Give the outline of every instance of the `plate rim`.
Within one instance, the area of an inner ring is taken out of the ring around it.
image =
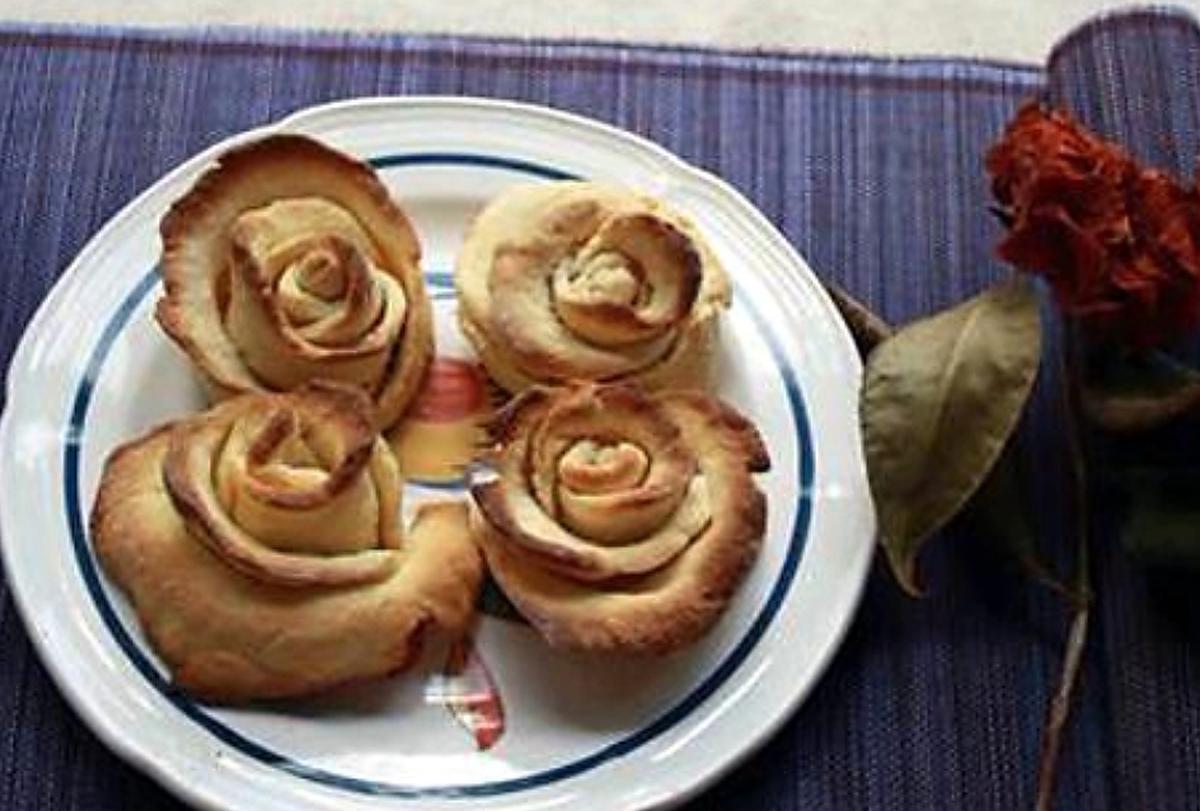
[[[672,180],[716,192],[723,204],[733,205],[789,264],[805,270],[789,281],[804,285],[824,309],[835,340],[841,343],[844,356],[857,380],[862,370],[850,333],[813,269],[764,214],[730,184],[713,173],[689,163],[662,146],[627,130],[554,107],[499,99],[458,96],[415,95],[355,97],[302,108],[276,121],[231,134],[172,166],[104,222],[67,265],[28,322],[10,362],[10,369],[22,367],[36,335],[45,331],[44,322],[110,232],[135,215],[161,187],[211,162],[213,158],[236,144],[276,132],[302,130],[308,119],[381,107],[462,109],[510,113],[530,121],[533,126],[549,121],[571,128],[581,128],[623,145],[661,165]],[[59,692],[86,726],[108,749],[180,799],[196,807],[220,809],[229,805],[173,771],[173,761],[137,745],[134,736],[125,735],[60,667],[47,639],[36,631],[32,599],[14,573],[11,544],[3,542],[18,523],[0,503],[0,554],[18,613],[39,658]],[[704,791],[756,751],[788,721],[823,677],[849,631],[862,599],[874,548],[874,514],[867,516],[866,538],[853,561],[852,584],[845,610],[815,659],[812,679],[790,695],[784,706],[740,742],[732,753],[688,783],[639,807],[644,808],[670,808]],[[17,424],[13,406],[21,400],[10,374],[6,382],[7,404],[0,418],[0,448],[11,448]],[[464,806],[487,798],[465,798]],[[60,449],[67,444],[60,438],[55,446]]]

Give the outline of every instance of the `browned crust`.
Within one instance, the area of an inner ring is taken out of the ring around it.
[[[416,661],[422,640],[436,628],[454,637],[467,629],[483,571],[479,555],[467,536],[465,505],[452,503],[423,506],[417,511],[456,519],[412,537],[405,566],[387,581],[357,589],[296,591],[260,583],[230,568],[189,533],[161,484],[161,468],[171,433],[187,421],[166,424],[116,449],[106,460],[89,523],[92,541],[104,570],[129,597],[148,640],[171,671],[174,684],[203,700],[229,704],[306,695],[392,675]]]
[[[593,303],[569,302],[568,306],[574,311],[587,314],[590,319],[624,330],[630,336],[624,343],[636,343],[654,338],[671,326],[685,319],[693,307],[702,279],[701,259],[690,238],[664,220],[646,212],[629,215],[616,215],[599,229],[595,238],[601,239],[604,229],[626,228],[644,231],[643,239],[659,240],[681,269],[674,309],[656,318],[647,318],[637,306],[602,301]],[[511,254],[517,262],[551,264],[575,245],[547,246],[536,243],[532,245],[503,245],[495,252],[494,263],[504,263]],[[626,265],[639,284],[645,283],[647,274],[642,262],[629,255]],[[629,234],[621,233],[622,240],[629,240]]]
[[[538,564],[569,578],[586,582],[602,582],[612,584],[616,587],[633,576],[620,573],[614,574],[611,566],[607,565],[601,556],[582,553],[555,542],[524,531],[508,509],[497,481],[472,487],[470,494],[486,521],[509,543],[520,548],[525,555]]]
[[[664,323],[671,324],[679,322],[686,318],[692,310],[698,295],[703,276],[703,266],[701,257],[694,244],[692,238],[663,218],[649,213],[638,213],[621,217],[622,221],[635,223],[637,227],[647,229],[653,238],[661,240],[670,252],[680,259],[682,270],[679,295],[675,311],[664,319]]]
[[[253,549],[227,534],[218,520],[205,506],[207,489],[212,481],[196,482],[192,469],[193,446],[201,433],[219,429],[227,439],[229,429],[239,417],[250,410],[279,408],[284,421],[270,419],[263,434],[267,437],[296,418],[293,408],[312,409],[317,417],[339,426],[348,433],[348,456],[319,487],[290,493],[261,486],[274,504],[305,510],[323,504],[344,490],[365,467],[375,447],[375,435],[370,422],[370,407],[364,395],[348,386],[324,381],[304,387],[288,395],[245,395],[176,425],[168,441],[168,450],[162,465],[162,479],[174,508],[195,537],[207,544],[213,552],[244,574],[266,582],[291,588],[338,587],[372,582],[388,574],[391,551],[381,548],[337,558],[338,566],[321,565],[321,560],[264,549]]]
[[[599,402],[604,406],[625,411],[638,415],[648,415],[657,414],[659,410],[653,398],[639,386],[629,383],[600,384],[586,381],[578,381],[571,384],[569,388],[581,392],[586,396]],[[677,429],[672,429],[677,434]]]
[[[521,461],[524,474],[529,477],[538,465],[557,464],[558,459],[547,458],[544,443],[553,438],[560,426],[616,413],[628,417],[630,422],[636,421],[650,438],[652,453],[660,467],[673,471],[681,478],[689,476],[695,467],[694,456],[680,443],[680,430],[669,418],[657,401],[638,387],[627,383],[603,385],[589,382],[576,382],[560,389],[541,415],[541,423],[532,430],[525,458]],[[655,500],[656,495],[651,487],[642,486],[628,492],[627,498],[614,505],[632,508]],[[596,428],[571,433],[599,440],[620,441],[623,437],[610,431]],[[538,494],[539,501],[551,502],[547,494]],[[551,511],[551,503],[544,507]]]
[[[278,506],[301,510],[318,506],[327,502],[346,490],[367,464],[373,451],[374,437],[367,422],[360,436],[354,437],[350,449],[341,461],[317,487],[301,490],[274,487],[256,478],[252,478],[246,483],[252,495],[260,501]],[[247,452],[248,463],[251,467],[265,463],[271,451],[291,433],[295,419],[294,411],[278,411]]]
[[[289,325],[284,314],[272,297],[272,290],[265,281],[256,258],[236,237],[231,244],[231,269],[243,279],[246,289],[270,320],[272,331],[297,353],[314,360],[342,361],[371,355],[381,351],[387,343],[383,336],[371,342],[363,341],[347,346],[324,346],[311,343],[299,337]],[[366,281],[365,270],[349,274],[347,293],[347,319],[352,310],[365,306],[370,294],[370,288]],[[362,263],[362,259],[354,248],[339,238],[329,237],[321,241],[338,255],[338,261]]]
[[[169,296],[172,288],[164,269],[166,265],[164,261],[161,270],[167,295],[157,301],[154,312],[156,321],[167,334],[184,352],[193,364],[208,380],[215,396],[219,397],[266,390],[262,386],[250,387],[239,383],[221,374],[211,367],[206,356],[192,335],[190,324],[182,309]]]
[[[390,662],[380,671],[329,681],[298,672],[291,681],[283,682],[260,672],[251,659],[224,650],[185,658],[173,667],[172,681],[179,687],[200,700],[210,704],[231,706],[256,701],[269,701],[337,692],[397,675],[409,669],[419,658],[432,624],[430,617],[421,617],[412,622],[406,633],[400,635]],[[150,643],[157,649],[161,649],[161,644],[152,638]]]
[[[380,415],[385,429],[396,422],[416,391],[418,380],[432,353],[431,312],[419,268],[421,250],[413,227],[370,165],[305,136],[290,134],[273,134],[233,148],[220,155],[212,167],[206,170],[187,193],[174,202],[159,224],[163,248],[160,270],[166,294],[156,302],[155,318],[166,333],[185,352],[207,380],[215,398],[266,389],[248,369],[246,378],[255,382],[251,385],[231,378],[210,361],[193,331],[199,328],[179,302],[187,268],[181,256],[189,239],[206,224],[224,197],[240,187],[253,174],[273,165],[279,173],[292,173],[315,162],[329,167],[357,190],[395,231],[397,244],[403,244],[403,267],[386,268],[399,280],[408,298],[409,310],[396,344],[405,351],[394,357],[376,395],[389,406]],[[404,377],[408,383],[392,390],[392,381]],[[400,354],[413,355],[402,371]]]
[[[333,162],[362,185],[398,225],[406,230],[414,247],[413,262],[419,260],[419,249],[414,232],[403,214],[382,189],[382,195],[377,193],[378,181],[370,167],[307,137],[288,134],[275,134],[235,147],[221,154],[213,165],[200,176],[187,193],[173,203],[160,222],[159,232],[164,247],[160,269],[166,294],[156,302],[155,316],[161,327],[185,352],[197,367],[221,389],[236,392],[252,390],[220,375],[209,363],[192,334],[192,326],[186,312],[179,306],[178,297],[185,270],[180,264],[180,254],[186,242],[230,191],[240,185],[247,174],[258,169],[265,162],[275,163],[286,169],[289,162],[311,160]]]
[[[570,342],[565,352],[558,347],[551,347],[529,330],[526,322],[514,312],[501,306],[494,306],[489,319],[488,330],[500,338],[505,351],[511,354],[521,368],[539,380],[562,381],[573,379],[606,380],[633,374],[656,363],[669,352],[669,345],[660,353],[635,363],[630,358],[622,370],[610,374],[596,373],[588,374],[588,369],[581,369],[579,360],[568,355],[572,347],[577,355],[581,346],[592,347],[591,343],[576,335],[564,324],[564,340]],[[532,266],[545,268],[545,284],[550,285],[549,269],[562,251],[540,242],[506,246],[498,249],[493,258],[494,271],[488,283],[498,289],[521,278],[533,276]],[[614,321],[643,332],[639,339],[626,347],[640,346],[665,337],[666,326],[649,326],[627,308],[611,305],[593,304],[586,307],[576,305],[577,309],[603,313]],[[553,308],[553,292],[549,309],[541,317],[561,320]],[[620,347],[604,347],[609,353],[620,354]]]
[[[600,467],[588,466],[574,469],[569,471],[560,469],[560,483],[567,487],[601,494],[611,488],[615,477],[618,481],[627,481],[628,467]],[[663,494],[663,488],[649,487],[644,494],[640,492],[630,492],[628,496],[632,499],[653,499]]]
[[[553,646],[572,649],[660,654],[682,647],[702,636],[722,613],[758,553],[766,527],[767,500],[749,474],[770,467],[765,445],[757,429],[731,406],[699,391],[663,393],[658,399],[671,408],[693,413],[695,427],[711,439],[705,453],[706,472],[723,480],[725,491],[715,494],[712,522],[672,563],[647,574],[587,582],[572,576],[570,569],[589,564],[574,552],[524,536],[505,508],[498,481],[474,487],[473,530],[498,583],[519,610]],[[539,430],[532,422],[554,406],[555,399],[573,396],[570,390],[535,389],[536,394],[519,397],[512,416],[504,426],[508,443],[523,438],[525,432]],[[605,387],[617,398],[638,397],[637,389],[625,384]]]
[[[638,594],[618,610],[598,610],[594,612],[564,612],[555,603],[523,589],[513,572],[525,566],[537,566],[535,559],[508,544],[498,530],[482,521],[476,536],[485,553],[491,573],[515,607],[553,647],[566,650],[653,655],[663,655],[691,644],[706,634],[722,614],[758,554],[766,522],[766,499],[760,490],[751,487],[728,516],[732,527],[716,553],[691,578],[694,588],[679,589],[667,595]],[[636,589],[643,577],[635,577],[615,586]],[[693,543],[710,542],[706,534]]]
[[[589,321],[627,324],[645,335],[628,343],[637,353],[621,353],[619,345],[604,346],[611,356],[602,368],[585,368],[564,354],[526,339],[521,329],[489,295],[459,312],[466,337],[474,345],[493,376],[514,393],[535,381],[557,384],[577,378],[643,381],[654,388],[704,384],[713,334],[711,329],[692,329],[709,322],[721,306],[728,306],[730,296],[727,278],[716,257],[685,218],[658,201],[632,191],[575,181],[546,184],[545,198],[531,203],[529,188],[514,189],[511,197],[499,196],[469,229],[455,275],[460,294],[479,285],[487,288],[505,259],[521,255],[523,261],[539,261],[549,254],[569,252],[582,246],[611,221],[625,219],[647,232],[643,239],[663,240],[667,250],[681,258],[684,284],[671,317],[645,319],[628,308],[603,304],[593,305]],[[506,205],[529,215],[519,224],[507,221]],[[505,224],[503,233],[479,227],[485,221]],[[628,363],[618,368],[616,356],[628,354]],[[679,333],[672,337],[671,324]]]
[[[650,226],[661,233],[662,237],[670,246],[671,250],[676,252],[683,258],[684,276],[680,293],[680,304],[674,316],[675,321],[681,320],[690,313],[696,301],[703,278],[703,265],[701,257],[692,239],[678,228],[661,218],[649,216]]]
[[[379,556],[393,553],[383,549],[355,554],[357,565],[340,567],[335,570],[321,566],[320,561],[267,549],[257,554],[228,536],[204,507],[200,486],[183,471],[183,467],[170,459],[182,445],[175,441],[188,442],[187,427],[180,427],[174,432],[171,450],[163,471],[166,487],[176,510],[192,535],[206,544],[229,565],[244,574],[266,583],[291,588],[335,587],[360,584],[378,579],[387,573]]]
[[[714,396],[698,390],[679,390],[660,394],[661,402],[683,402],[693,409],[706,415],[714,424],[723,427],[728,443],[746,460],[747,468],[751,473],[761,473],[769,471],[771,467],[770,455],[765,442],[757,427],[731,405]]]
[[[553,390],[542,386],[534,386],[512,398],[494,413],[487,426],[489,436],[497,445],[504,446],[510,444],[527,421],[533,419],[548,406],[553,396]]]
[[[374,449],[376,434],[373,428],[372,404],[364,393],[353,387],[331,381],[312,381],[291,394],[276,398],[284,407],[274,415],[247,451],[247,463],[252,466],[264,464],[274,450],[290,433],[297,418],[296,412],[285,405],[290,402],[307,404],[317,411],[314,416],[328,424],[338,425],[347,438],[345,455],[319,487],[302,490],[276,488],[251,480],[254,496],[264,502],[294,509],[312,508],[327,502],[347,489],[368,463]],[[169,456],[167,468],[172,464]]]
[[[472,497],[488,522],[509,541],[517,544],[540,559],[541,563],[566,573],[599,572],[601,567],[595,557],[582,554],[553,542],[523,531],[507,507],[499,480],[473,486],[470,491]]]
[[[210,211],[214,200],[222,198],[229,188],[240,182],[244,173],[260,167],[263,162],[272,162],[286,168],[298,162],[316,161],[334,164],[371,197],[373,203],[392,220],[394,225],[406,232],[411,250],[409,258],[414,266],[420,261],[419,241],[408,219],[392,199],[370,165],[331,148],[314,139],[301,135],[281,133],[267,136],[233,148],[221,154],[214,165],[199,178],[188,193],[174,202],[160,223],[160,233],[164,245],[165,271],[169,270],[172,249],[188,236],[199,220]],[[164,272],[165,281],[169,281],[169,274]]]
[[[653,436],[664,446],[669,445],[679,436],[679,430],[666,417],[658,403],[638,386],[627,383],[603,384],[577,380],[559,388],[552,394],[546,411],[541,415],[543,419],[542,425],[535,432],[533,438],[535,444],[562,422],[573,419],[585,418],[594,414],[608,411],[628,414],[631,419],[642,419],[653,428]],[[598,430],[589,434],[592,438],[605,439],[616,438]]]

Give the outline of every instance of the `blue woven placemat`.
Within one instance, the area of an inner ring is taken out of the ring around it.
[[[737,185],[785,232],[822,276],[838,282],[895,321],[956,301],[1006,272],[990,254],[999,232],[988,216],[982,153],[1023,98],[1046,93],[1154,163],[1189,176],[1200,142],[1200,26],[1181,14],[1138,12],[1106,18],[1072,34],[1055,52],[1047,68],[973,61],[742,54],[593,45],[231,31],[147,32],[0,27],[0,362],[6,367],[22,329],[60,271],[106,218],[179,160],[225,136],[321,101],[359,95],[437,93],[515,98],[580,112],[643,134]],[[757,755],[693,804],[695,809],[1012,809],[1030,807],[1039,731],[1057,671],[1064,624],[1059,605],[1005,569],[1001,557],[964,527],[955,526],[925,560],[932,595],[922,603],[903,598],[881,570],[874,571],[860,614],[834,665],[794,719]],[[1131,565],[1107,538],[1095,565],[1101,597],[1077,720],[1066,743],[1059,807],[1085,809],[1179,809],[1200,807],[1200,649],[1194,579],[1147,574]],[[109,754],[65,707],[36,658],[0,580],[0,808],[45,811],[176,807],[166,794]],[[1026,427],[1025,455],[1037,463],[1038,435],[1055,436],[1052,418]],[[1053,509],[1062,485],[1047,473],[1042,500]]]

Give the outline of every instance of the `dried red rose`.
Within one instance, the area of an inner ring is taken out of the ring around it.
[[[992,189],[1009,232],[998,246],[998,255],[1018,268],[1047,278],[1063,311],[1078,317],[1091,329],[1143,349],[1193,330],[1200,321],[1200,199],[1195,188],[1184,188],[1163,172],[1142,168],[1123,150],[1084,129],[1065,113],[1032,104],[1024,106],[986,157]]]

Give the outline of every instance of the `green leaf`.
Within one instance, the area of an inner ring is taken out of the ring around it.
[[[1128,433],[1156,428],[1200,406],[1200,374],[1161,352],[1133,355],[1109,351],[1093,358],[1089,365],[1087,380],[1081,393],[1082,411],[1091,423],[1114,433]]]
[[[1200,472],[1193,470],[1185,471],[1156,468],[1141,468],[1123,470],[1118,479],[1128,493],[1130,513],[1122,534],[1123,546],[1136,558],[1144,564],[1200,569],[1200,503],[1197,498],[1200,493]]]
[[[916,559],[924,542],[954,516],[985,479],[1015,427],[1033,385],[1041,355],[1041,326],[1036,296],[1027,280],[1016,279],[992,288],[954,308],[905,327],[875,350],[868,362],[861,394],[860,411],[867,468],[880,526],[881,541],[898,582],[909,593],[917,596]]]

